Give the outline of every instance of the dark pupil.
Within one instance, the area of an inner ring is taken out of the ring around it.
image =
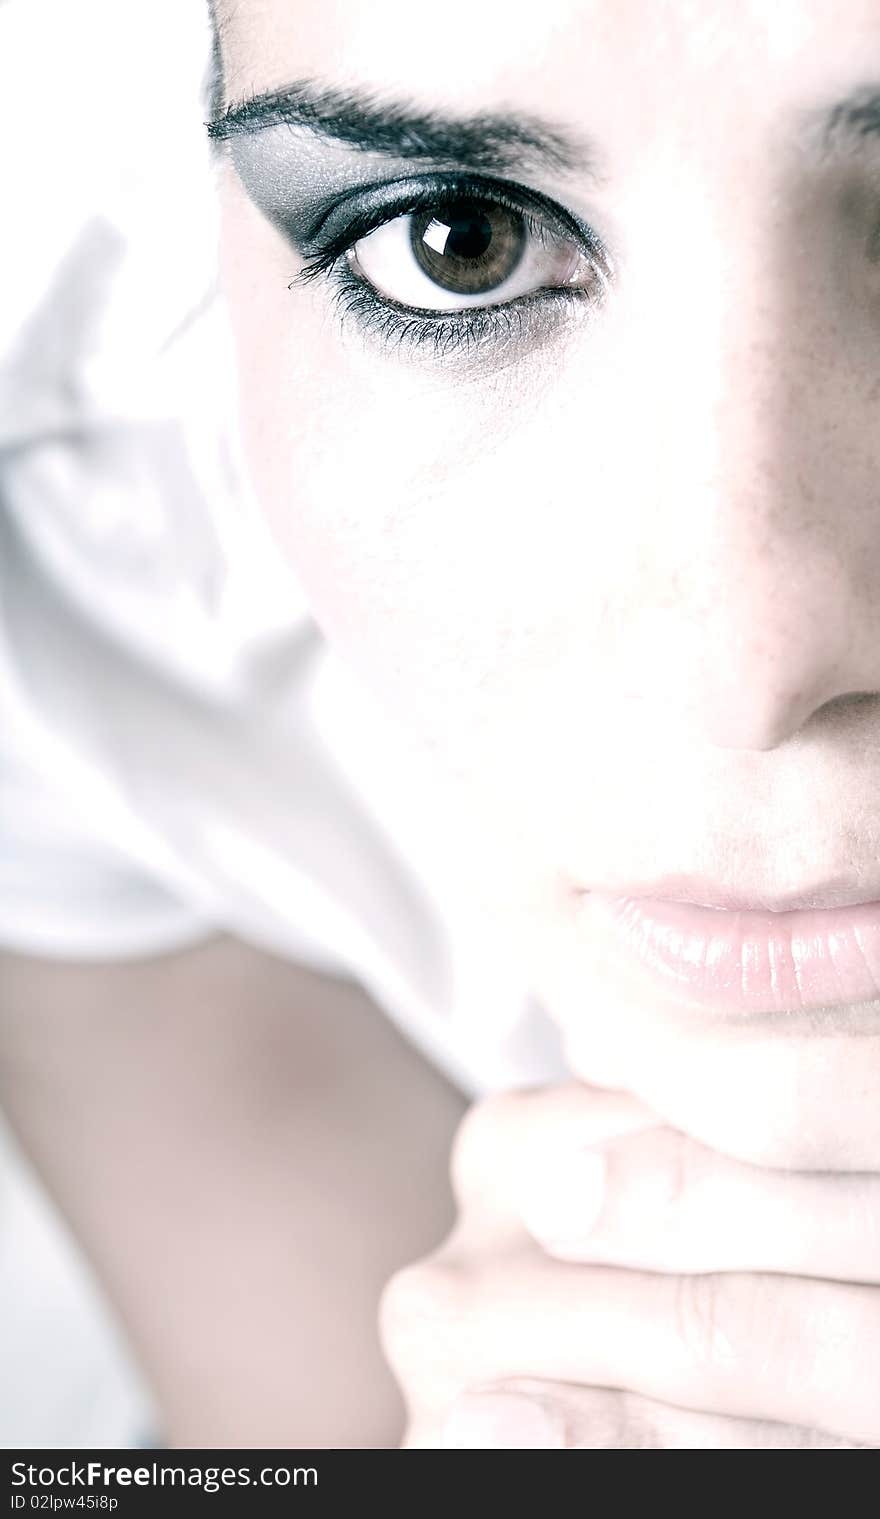
[[[504,207],[461,200],[411,216],[411,244],[416,261],[429,278],[444,289],[463,295],[475,295],[489,291],[504,282],[517,267],[525,247],[525,231],[522,217]]]

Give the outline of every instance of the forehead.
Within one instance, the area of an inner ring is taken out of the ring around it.
[[[442,7],[415,6],[407,0],[251,0],[216,0],[231,94],[236,96],[284,86],[293,77],[313,76],[417,98],[425,103],[463,111],[506,105],[547,114],[548,105],[568,120],[584,122],[612,140],[693,119],[698,110],[701,130],[711,133],[713,123],[728,132],[740,116],[739,127],[823,104],[880,75],[880,7],[877,0],[650,0],[541,0],[541,4],[511,5],[509,0],[445,0]]]

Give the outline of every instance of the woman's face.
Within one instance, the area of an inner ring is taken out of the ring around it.
[[[819,1036],[815,1017],[713,1018],[608,962],[596,980],[597,948],[581,896],[685,874],[769,902],[841,878],[880,885],[880,285],[880,14],[872,0],[565,0],[518,8],[497,0],[452,0],[438,13],[392,0],[220,0],[228,104],[296,83],[295,119],[231,135],[221,175],[224,281],[236,339],[245,445],[257,494],[329,640],[459,784],[503,860],[503,894],[540,990],[567,1030],[581,1072],[601,1082],[644,1085],[657,1061],[699,1072],[710,1129],[732,1081],[729,1124],[740,1123],[785,1042],[792,1091]],[[825,1078],[843,1077],[871,1015],[844,1008],[822,1027]]]

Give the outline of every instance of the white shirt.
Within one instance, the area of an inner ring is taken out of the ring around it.
[[[118,0],[9,0],[0,10],[0,141],[23,145],[0,164],[7,224],[0,283],[0,946],[40,955],[113,958],[158,953],[224,931],[333,974],[356,977],[420,1049],[469,1093],[563,1074],[557,1040],[476,883],[483,880],[452,798],[397,722],[377,706],[319,633],[296,578],[270,539],[250,489],[239,441],[230,333],[216,274],[217,213],[201,92],[209,47],[202,0],[162,0],[146,10]],[[0,1189],[0,1278],[10,1256]],[[22,1443],[39,1443],[39,1430],[23,1430]],[[45,1443],[73,1443],[65,1429]]]

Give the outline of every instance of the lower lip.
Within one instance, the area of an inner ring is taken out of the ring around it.
[[[668,989],[678,989],[687,1001],[702,1007],[735,1013],[786,1012],[841,1006],[880,997],[880,901],[842,908],[780,912],[719,910],[683,903],[631,898],[612,898],[592,891],[585,896],[584,907],[595,924],[604,927],[603,946],[619,947],[628,961],[633,961]]]

